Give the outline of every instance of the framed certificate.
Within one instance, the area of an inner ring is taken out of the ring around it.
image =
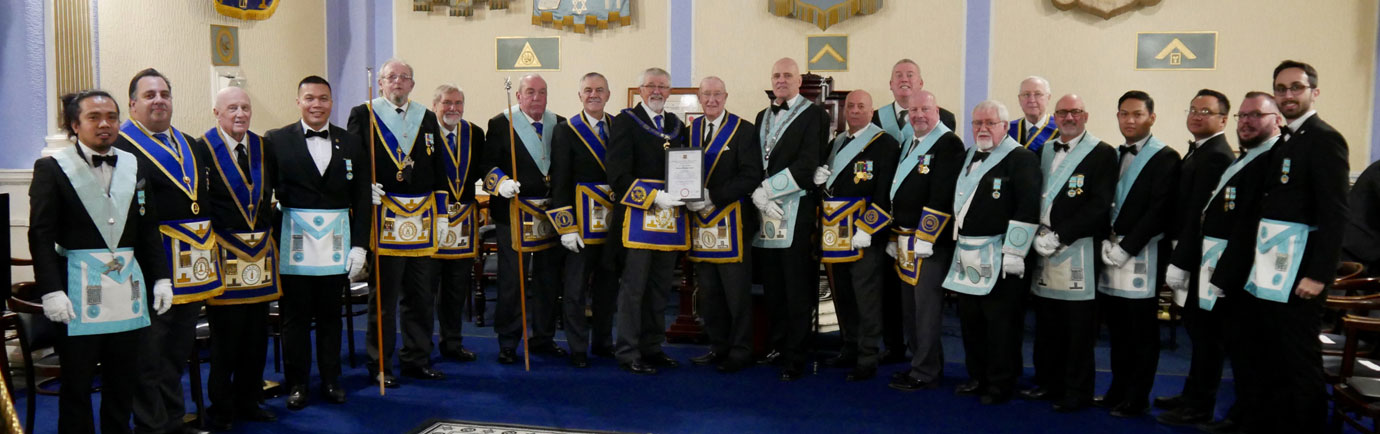
[[[704,157],[703,148],[694,147],[666,148],[666,191],[674,197],[683,201],[696,201],[703,200],[703,185]]]

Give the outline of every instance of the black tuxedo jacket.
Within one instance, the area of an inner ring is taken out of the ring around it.
[[[1201,226],[1202,211],[1223,173],[1236,157],[1228,144],[1225,133],[1209,139],[1200,146],[1190,151],[1182,160],[1177,192],[1178,202],[1174,220],[1174,227],[1169,237],[1178,242],[1178,246],[1174,248],[1170,262],[1182,270],[1195,270],[1201,260]]]
[[[1099,141],[1094,148],[1074,169],[1072,176],[1083,175],[1083,194],[1077,194],[1073,197],[1068,196],[1068,178],[1057,180],[1063,185],[1057,192],[1050,209],[1050,217],[1051,229],[1059,236],[1060,242],[1067,245],[1085,237],[1093,237],[1095,244],[1108,237],[1111,206],[1113,202],[1118,178],[1117,151],[1107,143]],[[1043,187],[1051,174],[1043,173],[1037,196],[1043,193]],[[1046,152],[1055,153],[1054,146],[1044,146],[1040,148],[1040,155]]]
[[[263,151],[262,156],[263,178],[260,186],[252,186],[262,190],[259,202],[254,205],[254,210],[249,216],[255,219],[253,227],[245,219],[240,210],[235,198],[220,170],[234,171],[237,163],[233,159],[237,153],[232,149],[227,149],[227,153],[231,156],[231,160],[221,162],[226,165],[218,171],[215,158],[208,158],[206,162],[210,176],[207,177],[208,193],[203,203],[203,211],[208,211],[213,227],[218,230],[231,230],[238,231],[275,229],[276,220],[272,203],[274,184],[271,179],[276,176],[276,162],[271,151],[274,146],[267,138],[262,138]],[[214,155],[215,149],[204,137],[197,142],[196,146],[203,148],[208,156]],[[248,145],[248,134],[244,143]],[[233,145],[227,142],[226,146]]]
[[[546,177],[541,172],[532,156],[528,154],[522,138],[514,135],[512,144],[509,143],[510,125],[505,113],[500,113],[489,120],[484,154],[486,159],[482,176],[495,167],[501,170],[521,185],[519,197],[549,197],[551,188]],[[490,220],[498,224],[508,224],[511,200],[498,195],[491,195],[489,204]],[[557,115],[557,126],[543,126],[543,134],[553,134],[567,128],[563,125],[566,121],[564,117]],[[516,158],[518,175],[514,176],[512,172],[514,158]],[[523,116],[520,112],[514,111],[513,116]],[[510,150],[510,145],[516,152],[516,157]],[[555,147],[555,136],[551,147]],[[553,157],[552,166],[555,165],[553,148]]]
[[[1260,217],[1307,224],[1319,228],[1309,235],[1299,275],[1327,284],[1334,280],[1348,214],[1347,192],[1349,185],[1349,168],[1347,143],[1341,135],[1315,113],[1286,139],[1272,148],[1269,173],[1265,180],[1265,194]],[[1284,159],[1291,161],[1287,184],[1282,181]],[[1291,303],[1298,297],[1291,294]]]
[[[930,149],[928,154],[932,155],[928,173],[920,173],[921,165],[917,165],[907,173],[900,173],[898,168],[893,180],[902,179],[894,197],[890,203],[893,222],[897,225],[908,228],[918,228],[925,207],[954,216],[953,201],[957,179],[961,172],[966,150],[960,138],[951,131],[941,136]],[[953,245],[953,229],[956,225],[956,221],[952,219],[937,236],[936,244]],[[906,149],[901,149],[903,156]],[[903,148],[909,145],[901,144]]]
[[[271,157],[275,162],[275,170],[269,182],[274,186],[278,202],[285,208],[320,209],[351,209],[351,247],[368,248],[372,207],[369,177],[368,158],[358,136],[334,125],[329,126],[332,155],[324,176],[319,172],[307,147],[301,122],[297,121],[283,127],[268,131],[265,135],[266,140],[273,144],[270,148]],[[351,161],[351,175],[347,175],[346,158]]]
[[[1116,220],[1110,225],[1115,233],[1123,237],[1119,246],[1129,254],[1136,255],[1158,234],[1168,234],[1172,226],[1172,220],[1175,215],[1175,197],[1180,158],[1176,150],[1166,146],[1154,155],[1142,170],[1132,186],[1123,204]],[[1116,164],[1114,173],[1119,173],[1120,165]],[[1129,152],[1126,157],[1131,158]]]
[[[483,178],[489,168],[485,162],[484,153],[487,147],[484,130],[478,124],[466,121],[470,124],[470,153],[466,178],[462,180],[450,179],[451,174],[446,174],[447,183],[459,181],[458,186],[460,190],[458,196],[453,185],[448,191],[451,202],[459,202],[466,203],[475,201],[475,185],[476,181]],[[443,151],[440,155],[443,172],[446,167],[443,160],[450,157]],[[441,139],[439,143],[443,143],[447,132],[440,130]],[[456,146],[459,146],[460,137],[456,137]],[[457,125],[457,135],[460,132]]]
[[[821,186],[822,198],[841,197],[863,197],[870,203],[874,203],[884,210],[891,208],[889,195],[891,183],[895,174],[900,152],[899,144],[888,134],[883,131],[848,163],[840,167],[830,167],[831,171],[838,174],[833,183],[826,183]],[[863,180],[856,177],[859,163],[872,165],[871,179]],[[832,155],[821,162],[828,164],[832,161]],[[845,147],[849,139],[845,139]],[[839,135],[846,136],[847,132]],[[832,149],[833,141],[829,145]]]
[[[56,252],[56,245],[71,250],[106,248],[105,242],[71,184],[70,180],[53,157],[45,157],[35,161],[33,181],[30,186],[30,226],[28,232],[29,248],[33,263],[38,295],[67,290],[67,259]],[[146,214],[140,216],[137,196],[131,199],[124,229],[118,247],[132,247],[145,279],[146,299],[151,299],[152,282],[169,277],[158,227],[159,218],[154,207],[154,192],[146,190]],[[137,178],[147,188],[150,183],[146,181],[147,175],[141,165]]]
[[[409,180],[397,181],[396,175],[399,169],[390,156],[381,136],[374,137],[374,156],[376,163],[376,182],[383,185],[384,192],[404,194],[423,194],[438,191],[449,191],[443,158],[444,137],[441,133],[434,112],[427,110],[423,114],[423,119],[411,150],[409,154],[415,163]],[[368,152],[370,128],[370,120],[373,115],[368,109],[368,104],[362,104],[352,108],[346,128],[361,140],[364,150]],[[433,139],[430,147],[426,142],[428,133]]]
[[[735,202],[742,202],[742,213],[743,240],[750,240],[760,223],[750,196],[764,178],[758,130],[752,123],[740,118],[739,127],[726,145],[726,149],[720,152],[717,163],[706,162],[706,164],[715,164],[705,182],[710,194],[711,203],[717,208],[723,208]],[[703,141],[689,138],[691,146],[700,146]],[[707,121],[701,116],[694,123],[702,123]],[[727,117],[727,111],[720,116]]]
[[[788,125],[767,157],[767,164],[763,173],[764,179],[786,169],[799,187],[810,192],[818,190],[813,183],[814,170],[825,161],[831,148],[828,139],[830,132],[830,123],[827,112],[818,104],[811,104]],[[792,248],[802,247],[809,248],[810,239],[819,220],[813,216],[818,205],[813,193],[801,197],[792,244]],[[759,129],[769,129],[771,125],[764,125],[763,120],[768,109],[761,110],[756,116],[754,124]],[[759,148],[766,145],[759,143]]]
[[[1000,162],[983,176],[973,194],[968,211],[957,234],[965,236],[988,236],[1005,234],[1011,220],[1038,225],[1040,220],[1040,200],[1042,181],[1039,158],[1031,151],[1022,147],[1013,150]],[[993,198],[993,181],[997,179],[1001,179],[1002,190],[998,198]]]
[[[1366,274],[1372,276],[1380,275],[1380,163],[1373,163],[1360,174],[1350,191],[1349,196],[1350,217],[1343,242],[1343,260],[1357,262],[1365,266]]]
[[[550,168],[550,209],[576,205],[575,200],[576,185],[580,183],[610,183],[605,165],[581,139],[570,122],[566,122],[553,130],[554,136],[552,142],[552,156]],[[605,143],[605,158],[607,158],[612,139],[612,122],[614,118],[613,114],[606,113],[605,130],[610,137],[609,143]],[[590,119],[590,130],[598,134],[597,124],[599,120]],[[616,203],[622,197],[614,197],[612,202]]]
[[[192,208],[192,201],[173,179],[167,175],[150,159],[132,143],[122,136],[117,139],[114,146],[119,149],[133,154],[139,159],[139,171],[145,182],[145,189],[148,201],[147,206],[163,221],[172,221],[188,219],[207,218],[204,199],[208,193],[209,165],[210,157],[205,147],[195,145],[198,140],[184,133],[182,133],[192,151],[192,155],[196,160],[196,170],[198,174],[196,189],[200,213],[193,213]]]
[[[1272,175],[1270,164],[1272,150],[1249,163],[1228,180],[1223,189],[1209,199],[1205,209],[1200,208],[1201,230],[1198,239],[1183,240],[1176,250],[1174,264],[1196,276],[1201,260],[1201,253],[1190,262],[1185,262],[1181,265],[1178,251],[1185,248],[1185,243],[1189,243],[1195,252],[1201,252],[1202,236],[1209,236],[1229,241],[1210,278],[1211,282],[1229,294],[1242,293],[1254,260],[1255,238],[1260,214],[1265,182]],[[1236,196],[1233,209],[1227,210],[1224,195],[1227,187],[1235,187]],[[1189,294],[1190,299],[1196,299],[1197,294]]]
[[[958,131],[955,129],[956,123],[954,114],[946,109],[941,107],[938,108],[940,116],[940,122],[952,131]],[[880,118],[880,109],[874,110],[871,122],[881,127]]]

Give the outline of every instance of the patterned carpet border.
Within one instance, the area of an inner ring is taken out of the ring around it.
[[[446,419],[432,419],[425,422],[415,429],[408,434],[555,434],[629,434],[613,431],[556,428],[515,424],[481,422]]]

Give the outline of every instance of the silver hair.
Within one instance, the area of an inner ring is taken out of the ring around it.
[[[464,95],[464,91],[455,85],[450,83],[445,83],[440,85],[435,89],[434,96],[432,103],[434,104],[442,99],[445,94],[452,92],[458,92],[463,99]]]
[[[383,71],[388,65],[393,64],[398,64],[408,69],[408,74],[414,76],[415,80],[415,71],[411,65],[405,61],[400,58],[395,57],[388,60],[382,63],[379,69],[380,79],[383,79],[382,75]]]
[[[980,102],[976,105],[973,110],[974,113],[981,111],[996,109],[999,119],[1004,122],[1010,120],[1009,112],[1006,106],[1002,103],[996,100],[989,100],[991,99]]]
[[[526,81],[532,78],[538,78],[545,79],[539,74],[535,73],[531,73],[522,76],[518,81],[517,93],[522,93],[526,85]]]
[[[711,80],[717,81],[723,85],[725,89],[725,93],[727,93],[727,86],[724,80],[717,76],[712,75],[704,77],[700,82],[702,88],[704,83]]]
[[[669,78],[671,77],[669,72],[661,68],[657,67],[653,67],[647,69],[643,71],[640,84],[646,84],[648,79],[653,76],[661,76]]]
[[[596,78],[603,79],[607,83],[608,81],[606,77],[602,74],[598,72],[590,72],[585,74],[581,77],[577,83],[577,87],[583,88],[584,83],[587,79],[598,77]]]
[[[1050,86],[1048,80],[1040,76],[1036,75],[1026,77],[1021,83],[1034,80],[1039,83],[1043,89],[1044,93],[1048,95],[1051,93]]]

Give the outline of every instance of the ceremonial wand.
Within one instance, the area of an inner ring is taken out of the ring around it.
[[[381,356],[386,353],[383,349],[383,325],[381,299],[380,273],[377,230],[378,224],[379,206],[374,204],[371,208],[370,245],[371,258],[374,265],[371,285],[374,291],[374,295],[376,308],[377,340],[379,350],[378,383],[380,396],[385,395],[384,357]],[[366,67],[366,75],[368,82],[368,99],[366,103],[369,120],[369,135],[370,189],[377,183],[375,149],[376,127],[373,117],[372,101],[374,97],[374,81],[372,77],[372,67]]]
[[[510,224],[513,249],[517,254],[517,260],[521,314],[523,354],[525,370],[530,372],[530,360],[528,344],[527,317],[525,303],[525,276],[524,267],[525,259],[521,248],[522,242],[521,227],[523,223],[520,216],[519,209],[521,205],[521,198],[515,195],[512,199],[517,203],[510,203]],[[516,183],[518,178],[513,121],[515,119],[512,108],[511,77],[505,77],[505,94],[507,98],[509,123],[508,130],[511,169],[510,176]]]

